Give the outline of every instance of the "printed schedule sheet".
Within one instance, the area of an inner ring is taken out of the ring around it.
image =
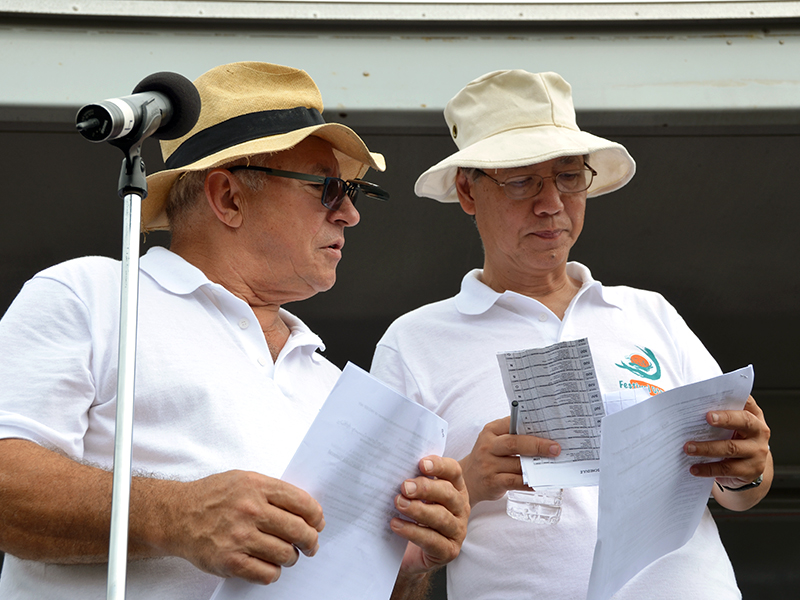
[[[536,436],[554,440],[560,444],[562,451],[557,458],[535,457],[521,457],[524,482],[531,487],[568,487],[597,485],[599,478],[600,440],[600,424],[605,412],[588,342],[584,339],[562,342],[543,348],[501,353],[497,355],[509,403],[517,402],[518,417],[516,433]]]

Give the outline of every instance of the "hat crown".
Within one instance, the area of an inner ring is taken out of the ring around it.
[[[510,130],[547,126],[562,127],[578,131],[570,86],[559,74],[551,72],[532,73],[522,70],[503,70],[489,73],[467,84],[446,106],[444,114],[451,136],[460,150],[466,148],[477,142]]]
[[[193,81],[201,97],[201,112],[196,124],[189,133],[178,139],[161,141],[162,155],[165,162],[182,143],[197,133],[235,117],[263,111],[292,109],[303,106],[323,112],[322,98],[317,86],[308,74],[303,70],[279,65],[259,62],[238,62],[215,67]]]

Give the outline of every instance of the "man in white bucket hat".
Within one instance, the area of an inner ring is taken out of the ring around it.
[[[597,487],[565,488],[561,517],[557,524],[535,525],[514,520],[506,514],[506,491],[524,489],[519,456],[558,456],[559,444],[536,436],[510,435],[509,406],[496,356],[500,352],[546,347],[558,342],[588,338],[606,409],[641,400],[658,392],[718,375],[721,369],[673,308],[659,294],[623,287],[608,287],[593,279],[588,268],[567,258],[582,229],[586,199],[619,189],[633,177],[635,164],[623,146],[578,130],[569,86],[558,74],[515,70],[491,72],[469,83],[446,105],[445,118],[458,151],[427,170],[416,182],[415,193],[444,202],[459,202],[464,212],[474,217],[484,248],[484,266],[467,274],[456,297],[416,309],[393,323],[378,344],[371,369],[376,376],[448,420],[450,427],[445,454],[460,460],[473,506],[468,534],[458,558],[447,566],[448,596],[453,598],[574,600],[586,598],[597,528]],[[721,412],[707,422],[735,432],[733,442],[686,442],[684,452],[723,460],[692,467],[692,475],[717,478],[713,496],[725,507],[742,511],[762,500],[772,480],[772,461],[768,448],[769,428],[752,397],[742,411]],[[683,547],[655,561],[635,576],[614,596],[614,600],[740,599],[734,573],[707,508],[694,535]]]
[[[346,228],[357,224],[356,195],[387,199],[381,188],[359,179],[369,167],[384,170],[383,156],[371,152],[350,128],[323,121],[320,92],[305,71],[267,63],[245,62],[216,67],[194,81],[203,103],[198,123],[185,137],[161,144],[167,169],[148,177],[149,194],[142,206],[143,229],[171,229],[171,249],[153,248],[141,260],[133,461],[126,598],[132,599],[195,600],[210,598],[222,577],[238,577],[259,584],[275,583],[283,567],[294,567],[300,553],[315,555],[325,521],[320,505],[308,493],[279,479],[340,373],[316,349],[325,349],[319,337],[281,305],[328,290],[334,283]],[[89,256],[51,267],[28,282],[0,323],[0,499],[0,550],[6,552],[0,583],[2,599],[105,599],[115,414],[120,265],[111,259]],[[456,556],[465,533],[469,505],[458,462],[431,455],[420,461],[420,476],[397,483],[396,506],[406,519],[387,519],[386,526],[409,542],[394,591],[398,598],[412,592],[428,571]],[[329,596],[338,597],[334,582]]]

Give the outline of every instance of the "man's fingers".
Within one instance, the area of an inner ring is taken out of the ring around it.
[[[461,545],[466,535],[469,512],[469,501],[466,493],[457,492],[449,481],[429,479],[417,486],[417,481],[405,481],[403,487],[403,494],[396,496],[396,507],[403,514],[402,518],[395,517],[390,521],[391,528],[396,534],[410,542],[417,550],[412,554],[418,558],[415,562],[420,563],[415,568],[425,571],[454,559],[459,553]],[[419,497],[411,500],[406,494]],[[438,497],[440,504],[431,500]]]
[[[288,514],[293,514],[299,517],[310,526],[320,533],[324,527],[324,517],[321,505],[311,496],[303,490],[285,482],[279,481],[276,489],[269,490],[268,499],[269,504],[284,511]]]
[[[706,415],[706,419],[709,424],[718,428],[730,430],[739,430],[747,432],[758,432],[761,428],[761,423],[757,417],[751,412],[742,410],[743,411],[714,411],[710,412]]]
[[[401,537],[409,541],[412,545],[416,546],[422,563],[421,570],[426,571],[438,566],[449,562],[458,556],[463,538],[455,539],[444,536],[434,530],[400,518],[393,518],[390,524],[392,531]]]
[[[290,484],[276,480],[274,486],[265,493],[267,505],[262,509],[256,522],[256,528],[265,534],[274,536],[308,556],[314,556],[319,549],[318,534],[323,530],[325,523],[321,505],[305,491]],[[286,563],[277,563],[286,566],[291,566]]]
[[[711,458],[747,458],[757,453],[758,445],[755,441],[744,439],[731,439],[727,440],[700,442],[688,442],[684,447],[687,454],[694,456],[699,456]]]
[[[496,435],[493,453],[498,456],[507,456],[512,455],[554,457],[559,455],[561,450],[559,444],[551,440],[530,435],[513,435],[509,434],[510,417],[505,417],[489,423],[483,429]]]
[[[280,538],[267,534],[262,534],[245,545],[244,552],[248,555],[263,562],[272,564],[278,567],[290,567],[295,565],[299,558],[299,551],[297,547]]]
[[[687,454],[704,458],[721,459],[716,462],[695,465],[690,469],[694,475],[709,477],[749,477],[755,473],[754,478],[764,470],[769,452],[769,448],[756,439],[732,439],[728,440],[709,442],[689,442],[684,447]]]
[[[460,464],[455,460],[434,455],[430,455],[420,460],[419,465],[420,472],[427,477],[433,477],[446,480],[450,482],[458,489],[466,489]]]
[[[530,435],[513,435],[509,434],[510,417],[505,417],[488,423],[484,428],[484,432],[494,433],[494,442],[490,451],[497,456],[533,456],[554,457],[559,455],[561,450],[559,444],[551,440]]]
[[[739,437],[747,438],[761,436],[769,437],[770,432],[768,427],[764,418],[763,412],[751,395],[746,402],[743,410],[735,411],[712,411],[706,414],[706,421],[712,426],[724,429],[736,431]]]
[[[181,509],[170,522],[176,531],[170,539],[177,540],[173,553],[185,558],[203,570],[224,577],[236,577],[262,584],[268,584],[279,578],[281,567],[290,567],[298,563],[299,551],[312,557],[319,549],[319,531],[325,526],[321,506],[306,492],[288,483],[252,472],[230,471],[185,484]]]
[[[299,556],[297,548],[274,536],[252,531],[245,533],[239,530],[232,535],[233,546],[228,543],[218,546],[214,555],[206,558],[196,557],[200,562],[193,561],[195,565],[210,573],[223,577],[237,577],[256,584],[266,585],[274,582],[279,578],[282,567],[289,567],[296,564]]]
[[[422,477],[405,481],[401,487],[402,493],[396,497],[396,505],[403,514],[427,526],[436,528],[439,524],[445,524],[443,518],[448,520],[452,514],[457,518],[468,513],[468,501],[466,492],[462,493],[455,489],[451,483],[445,480],[435,480]]]
[[[430,456],[420,460],[420,470],[426,475],[404,481],[401,487],[401,494],[396,497],[395,502],[397,508],[406,519],[393,519],[391,525],[393,530],[422,549],[424,555],[440,558],[451,557],[451,552],[457,553],[465,536],[470,509],[466,485],[458,462],[452,459],[435,456]]]
[[[430,505],[440,505],[446,508],[448,512],[458,517],[469,512],[469,506],[467,488],[462,472],[460,463],[451,458],[445,458],[438,456],[428,456],[420,461],[420,470],[425,476],[407,480],[402,484],[402,494],[404,498],[409,500],[418,499]]]
[[[763,421],[764,416],[763,412],[756,402],[752,396],[749,396],[743,409],[744,410],[750,412]]]
[[[742,411],[712,411],[706,414],[706,421],[712,426],[734,432],[732,439],[715,441],[689,441],[684,446],[684,451],[692,456],[720,459],[716,462],[695,465],[690,469],[694,475],[708,477],[744,478],[749,481],[763,473],[769,453],[770,430],[765,421],[761,409],[750,395]]]
[[[272,562],[284,566],[292,566],[297,559],[296,550],[307,556],[314,556],[319,548],[319,533],[317,529],[306,521],[303,517],[274,506],[267,506],[255,522],[258,531],[263,534],[262,543],[267,552],[271,551],[279,553],[279,558]],[[275,539],[277,543],[267,543],[263,541],[271,538]],[[320,524],[324,527],[324,520],[320,519]]]
[[[255,584],[266,585],[273,583],[279,579],[281,572],[281,567],[246,554],[238,554],[229,556],[223,566],[223,572],[218,574],[225,577],[236,577]]]
[[[554,457],[559,455],[561,450],[559,444],[551,440],[530,435],[509,435],[498,438],[498,443],[503,455],[535,456],[546,457]]]
[[[455,516],[442,505],[431,504],[418,500],[409,500],[405,495],[397,495],[395,505],[404,518],[404,522],[414,524],[423,529],[427,530],[434,536],[441,536],[453,540],[461,540],[466,529],[466,515],[462,524],[459,517]],[[423,547],[418,537],[412,537],[412,530],[406,530],[403,537]]]
[[[508,433],[510,418],[505,417],[486,424],[477,439],[471,452],[460,461],[472,505],[487,500],[498,500],[508,489],[524,489],[521,474],[520,456],[535,456],[554,457],[560,455],[561,447],[551,440],[528,435],[512,435]]]

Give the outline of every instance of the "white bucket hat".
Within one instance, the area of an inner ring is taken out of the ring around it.
[[[622,188],[635,174],[635,163],[625,148],[619,144],[582,131],[577,126],[570,85],[557,73],[532,73],[522,70],[491,71],[466,85],[446,106],[444,114],[451,136],[460,150],[422,173],[414,186],[417,196],[432,198],[444,202],[458,202],[455,181],[458,166],[485,169],[515,168],[539,163],[565,156],[588,155],[587,161],[598,173],[587,192],[590,198]]]

